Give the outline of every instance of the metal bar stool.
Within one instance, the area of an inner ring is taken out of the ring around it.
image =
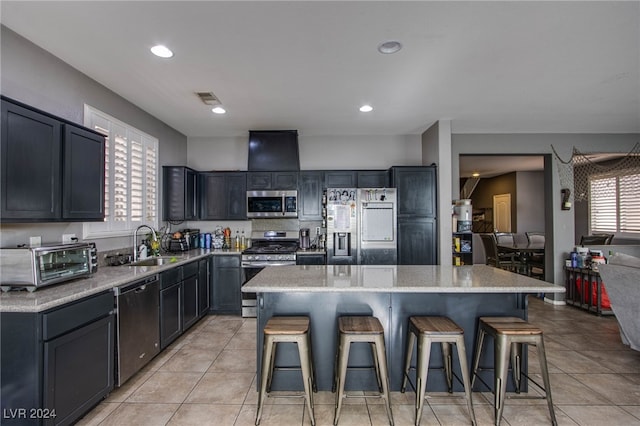
[[[409,320],[409,325],[403,379],[401,392],[405,392],[407,381],[411,384],[416,392],[415,411],[415,425],[419,426],[424,405],[431,348],[431,343],[441,343],[444,368],[449,393],[453,392],[453,377],[463,384],[471,423],[475,426],[476,422],[472,401],[471,384],[467,362],[463,330],[457,324],[447,317],[435,316],[411,316]],[[452,359],[451,344],[456,344],[462,377],[462,381],[452,372]],[[418,338],[417,352],[416,387],[409,379],[413,349],[416,338]]]
[[[502,418],[506,393],[507,377],[510,357],[512,368],[512,373],[516,389],[516,393],[520,393],[522,375],[546,393],[542,398],[547,400],[552,424],[557,425],[552,399],[550,383],[543,340],[543,334],[541,329],[520,318],[514,317],[480,317],[473,365],[472,386],[477,378],[490,388],[478,375],[479,363],[485,335],[491,335],[494,339],[494,394],[495,426],[499,425]],[[522,371],[521,366],[523,351],[523,344],[531,344],[537,347],[544,387],[537,383]]]
[[[338,319],[339,341],[334,378],[334,392],[337,388],[336,407],[334,421],[334,425],[338,424],[343,401],[348,395],[344,392],[344,387],[348,365],[349,354],[351,343],[361,342],[370,343],[376,373],[376,377],[380,394],[375,396],[385,400],[389,423],[393,426],[393,419],[389,391],[389,382],[386,358],[384,335],[384,330],[378,318],[371,316],[343,316]]]
[[[264,328],[264,338],[262,362],[262,369],[257,412],[255,424],[259,425],[265,398],[271,390],[271,384],[274,370],[289,368],[275,366],[275,359],[277,344],[283,342],[296,343],[298,348],[306,403],[312,425],[315,425],[312,390],[317,391],[314,374],[309,327],[309,318],[305,316],[299,316],[285,317],[271,317]]]

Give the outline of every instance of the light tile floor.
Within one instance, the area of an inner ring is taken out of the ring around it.
[[[255,384],[256,359],[255,319],[225,316],[209,316],[204,318],[122,387],[115,390],[101,403],[80,421],[78,425],[220,425],[249,426],[254,424],[257,400]],[[571,306],[553,306],[531,297],[529,320],[543,329],[558,425],[640,425],[640,353],[629,349],[621,343],[615,317],[599,317]],[[421,425],[469,425],[464,399],[430,394],[421,421]],[[261,426],[310,425],[303,398],[268,398],[262,417]],[[506,400],[502,425],[545,425],[551,424],[545,400]],[[379,400],[352,398],[347,400],[341,414],[340,425],[387,425],[388,421],[384,407]],[[414,425],[413,392],[392,392],[393,417],[397,426]],[[315,397],[316,424],[320,426],[333,424],[334,393],[320,392]],[[479,425],[493,425],[493,408],[490,393],[474,393],[474,408]],[[535,376],[539,371],[534,347],[529,351],[529,373]]]

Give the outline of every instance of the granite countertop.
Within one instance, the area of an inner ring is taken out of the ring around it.
[[[129,265],[100,267],[97,272],[88,277],[74,280],[40,288],[33,292],[29,292],[23,289],[0,293],[0,312],[40,312],[114,288],[131,282],[190,262],[211,255],[240,255],[240,251],[219,249],[211,250],[196,249],[186,252],[162,255],[175,257],[177,261],[158,266],[133,266]]]
[[[462,266],[458,267],[435,265],[424,266],[404,265],[344,265],[306,266],[286,266],[264,269],[242,287],[243,292],[261,293],[276,292],[366,292],[405,293],[565,293],[564,287],[486,265]]]
[[[304,250],[298,249],[296,253],[296,255],[316,255],[320,254],[325,255],[326,253],[327,252],[323,249],[310,249]]]

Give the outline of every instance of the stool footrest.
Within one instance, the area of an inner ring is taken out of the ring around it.
[[[288,398],[297,397],[303,398],[307,397],[303,390],[298,393],[278,393],[270,392],[266,394],[266,397],[271,398]]]
[[[416,389],[415,385],[408,374],[405,374],[407,382],[411,385],[411,388],[415,391],[417,390]],[[452,377],[454,377],[458,382],[458,383],[463,385],[464,387],[464,382],[456,373],[452,371]],[[430,370],[435,370],[446,371],[446,369],[443,365],[443,367],[429,367]],[[416,367],[409,367],[410,372],[411,370],[416,371]]]
[[[275,366],[271,369],[274,371],[276,370],[287,371],[301,371],[301,366]]]
[[[358,394],[360,395],[351,394],[345,391],[342,395],[343,398],[373,398],[386,399],[385,396],[379,393],[369,394],[370,395],[364,394]],[[371,392],[376,392],[374,391],[373,391]]]

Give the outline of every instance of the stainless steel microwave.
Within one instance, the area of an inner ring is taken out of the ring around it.
[[[0,261],[2,268],[0,275],[0,284],[3,291],[16,287],[26,287],[30,292],[37,288],[89,275],[97,271],[97,253],[94,243],[73,243],[66,244],[47,245],[36,247],[4,248],[0,250]]]
[[[298,216],[297,209],[297,191],[293,190],[283,191],[272,190],[270,191],[247,191],[247,218],[290,218]]]

